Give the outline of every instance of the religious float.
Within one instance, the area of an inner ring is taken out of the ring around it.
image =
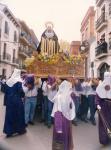
[[[85,60],[83,55],[70,55],[70,45],[68,42],[60,41],[60,43],[58,42],[58,38],[53,29],[53,25],[51,22],[47,22],[46,25],[46,29],[42,35],[41,37],[41,41],[38,47],[38,52],[33,53],[32,57],[25,60],[25,65],[28,73],[34,73],[37,77],[46,78],[48,77],[48,75],[56,76],[62,78],[72,77],[72,76],[80,78],[84,78],[85,73],[84,72],[84,68]]]

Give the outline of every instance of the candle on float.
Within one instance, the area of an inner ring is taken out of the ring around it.
[[[64,53],[65,43],[66,42],[63,42],[62,46],[62,50]]]
[[[43,39],[42,37],[41,44],[41,51],[43,54]]]
[[[48,55],[50,55],[50,40],[48,38]]]
[[[69,52],[71,50],[70,43],[69,44]]]
[[[55,54],[54,53],[54,47],[53,43],[54,41],[52,39],[51,46],[52,44],[51,51],[51,55]]]
[[[46,48],[48,56],[49,54],[49,48],[47,47],[49,47],[48,43],[49,45],[48,40],[47,38],[46,41]]]
[[[44,53],[46,53],[47,52],[46,47],[46,39],[44,39]]]
[[[51,55],[53,55],[53,40],[51,40]]]
[[[50,56],[51,46],[51,40],[49,40],[49,54]]]
[[[60,51],[60,46],[58,42],[57,44],[57,53],[61,52]],[[56,44],[55,47],[56,49]]]
[[[68,51],[68,43],[66,41],[66,51]]]
[[[51,56],[52,46],[52,40],[50,40],[50,54]]]
[[[68,42],[66,42],[66,49],[68,52]]]
[[[53,41],[53,52],[54,50],[53,54],[55,55],[55,41]]]
[[[60,52],[62,52],[62,45],[63,45],[61,40],[60,45]]]
[[[45,39],[43,37],[43,51],[45,54]]]

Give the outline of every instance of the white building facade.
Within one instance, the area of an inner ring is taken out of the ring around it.
[[[96,46],[95,53],[94,70],[95,76],[97,76],[103,78],[103,75],[105,71],[111,71],[111,0],[96,0],[96,14],[95,19],[96,17],[95,28],[97,33],[96,38]],[[102,39],[103,41],[105,38],[105,42],[102,42],[102,45],[101,43]]]
[[[7,79],[11,74],[14,68],[17,67],[18,67],[18,55],[19,43],[20,27],[20,26],[13,14],[11,12],[5,5],[1,4],[0,5],[0,75],[6,76]]]

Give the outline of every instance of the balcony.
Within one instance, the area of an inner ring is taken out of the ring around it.
[[[19,62],[17,58],[13,58],[12,63],[18,65]]]
[[[110,1],[109,8],[109,16],[111,16],[111,3]]]
[[[4,53],[2,57],[2,61],[5,62],[10,63],[11,61],[11,55],[7,53],[6,54]]]
[[[107,26],[107,19],[105,13],[101,15],[96,22],[96,28],[97,32],[99,32]]]
[[[105,1],[103,0],[96,0],[96,6],[99,6],[97,7],[101,6],[101,4]]]
[[[109,38],[109,50],[111,50],[111,38]]]
[[[21,33],[20,38],[21,41],[26,45],[30,46],[30,40],[29,42],[28,37],[25,33]]]
[[[27,69],[26,68],[24,64],[19,64],[19,69],[23,70]]]
[[[107,43],[105,42],[101,44],[95,48],[96,52],[96,58],[99,59],[103,58],[107,56],[108,56],[108,52]]]
[[[29,55],[28,54],[28,50],[27,49],[23,47],[19,47],[19,55],[22,55],[24,57],[28,57]]]

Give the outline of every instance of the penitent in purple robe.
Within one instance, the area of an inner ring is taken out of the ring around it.
[[[64,148],[65,146],[64,150],[73,150],[73,145],[72,130],[72,126],[71,121],[67,120],[62,114],[62,113],[58,111],[58,112],[55,113],[54,120],[54,125],[53,136],[53,140],[57,142],[63,142],[64,144]],[[58,133],[58,131],[62,131],[62,133]]]
[[[110,129],[111,127],[111,100],[103,99],[101,99],[97,94],[96,97],[96,105],[100,105],[101,106],[101,110],[102,114],[109,125]],[[98,120],[99,118],[99,139],[101,144],[106,145],[109,143],[109,138],[103,122],[100,116],[100,114]]]
[[[6,110],[5,119],[4,128],[3,132],[6,134],[11,136],[12,135],[16,133],[23,134],[21,133],[25,132],[25,124],[24,111],[24,107],[22,99],[24,97],[24,93],[22,87],[22,83],[20,82],[15,83],[12,87],[10,87],[7,85],[6,84],[5,90],[4,105],[6,106]]]

